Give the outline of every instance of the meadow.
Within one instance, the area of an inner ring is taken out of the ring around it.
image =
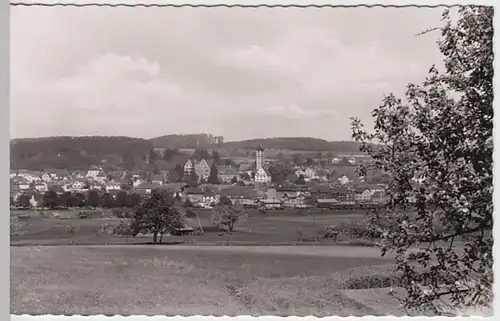
[[[31,247],[11,247],[11,314],[109,314],[186,315],[236,315],[241,314],[264,315],[308,315],[325,316],[329,315],[354,316],[383,313],[354,300],[343,294],[347,282],[353,277],[368,276],[372,278],[377,266],[387,275],[389,268],[390,260],[364,248],[354,248],[342,247],[330,253],[326,249],[313,255],[308,251],[309,247],[288,247],[296,250],[288,251],[282,247],[275,247],[274,251],[262,251],[256,246],[240,249],[236,247],[114,246],[65,246]]]
[[[197,210],[197,217],[188,217],[188,225],[194,228],[200,228],[204,231],[203,235],[171,236],[166,239],[166,243],[229,245],[266,245],[317,244],[332,244],[331,240],[323,238],[325,225],[340,225],[363,221],[365,217],[364,212],[337,212],[326,210],[316,209],[312,210],[304,210],[268,211],[264,214],[252,209],[248,213],[248,218],[239,224],[233,233],[228,233],[214,226],[210,220],[211,210]],[[33,211],[11,211],[11,245],[59,245],[78,244],[82,245],[147,243],[152,240],[148,237],[140,236],[133,238],[113,235],[102,230],[102,226],[116,225],[125,220],[114,217],[110,211],[92,211],[88,218],[78,218],[78,211],[57,211],[58,218],[54,217],[54,211],[37,212]],[[352,244],[358,240],[351,240],[341,235],[336,243],[346,242]]]
[[[78,218],[78,212],[53,212],[15,211],[11,212],[11,311],[15,314],[154,314],[173,315],[177,314],[232,315],[244,314],[261,315],[349,315],[360,316],[370,314],[382,315],[398,309],[392,303],[385,304],[387,311],[376,305],[365,303],[352,294],[361,289],[386,288],[397,283],[390,270],[394,261],[389,257],[381,257],[377,248],[368,246],[353,246],[351,240],[342,238],[336,242],[323,238],[325,225],[337,225],[363,221],[365,215],[360,212],[333,212],[328,210],[300,211],[269,211],[265,214],[251,210],[248,218],[231,234],[222,232],[209,221],[210,211],[199,210],[198,219],[189,218],[189,225],[196,227],[201,224],[205,235],[167,237],[167,244],[157,245],[148,244],[152,238],[144,236],[128,238],[102,232],[102,225],[115,225],[121,221],[106,211],[91,211],[86,219]]]

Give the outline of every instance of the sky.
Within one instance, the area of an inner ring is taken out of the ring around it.
[[[150,138],[170,134],[207,133],[224,136],[225,141],[271,137],[313,137],[331,140],[351,140],[350,117],[358,117],[369,126],[373,121],[369,113],[380,105],[383,96],[392,92],[402,96],[408,83],[422,83],[432,65],[441,63],[441,56],[436,45],[437,32],[417,37],[418,32],[439,26],[443,8],[258,8],[73,8],[11,7],[11,93],[10,122],[12,138],[66,135],[70,136],[111,135]]]

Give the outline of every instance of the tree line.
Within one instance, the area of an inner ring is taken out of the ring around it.
[[[117,193],[115,197],[108,193],[100,193],[96,191],[89,191],[87,194],[66,192],[59,195],[55,192],[49,190],[43,194],[40,203],[35,206],[52,209],[67,208],[95,208],[99,207],[108,208],[132,208],[138,206],[141,202],[141,195],[134,193],[127,193],[123,191]],[[22,194],[16,199],[10,196],[10,205],[14,207],[23,208],[29,208],[33,206],[31,202],[32,197],[27,194]]]

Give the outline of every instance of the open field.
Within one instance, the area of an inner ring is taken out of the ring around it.
[[[310,211],[269,211],[265,214],[250,210],[248,219],[241,223],[232,234],[226,233],[215,227],[210,220],[211,211],[201,210],[198,213],[199,221],[195,218],[189,218],[188,224],[193,227],[202,227],[205,235],[189,236],[169,236],[164,240],[168,242],[195,244],[252,245],[293,244],[298,242],[302,244],[332,244],[331,240],[324,239],[324,226],[333,224],[337,225],[354,221],[360,221],[364,219],[364,215],[360,212],[348,213],[316,210]],[[77,212],[72,213],[63,213],[67,218],[55,218],[49,212],[42,216],[34,212],[12,211],[11,216],[11,245],[56,245],[79,244],[119,244],[146,243],[152,240],[147,237],[130,238],[112,235],[101,231],[102,225],[118,225],[121,220],[108,215],[83,219],[77,218]],[[30,216],[20,221],[19,215]],[[341,236],[338,241],[349,241]]]
[[[390,259],[378,257],[375,249],[353,247],[248,247],[244,248],[230,247],[120,246],[53,246],[49,247],[11,247],[11,311],[15,314],[27,313],[34,314],[173,314],[236,315],[240,314],[269,315],[350,315],[359,316],[375,313],[370,309],[341,294],[342,271],[363,266],[392,264]],[[311,249],[315,249],[316,254],[311,254]],[[369,267],[364,273],[370,273]]]

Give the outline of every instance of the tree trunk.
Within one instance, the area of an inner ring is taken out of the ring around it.
[[[164,232],[160,233],[160,238],[159,243],[162,244],[162,240],[163,240],[164,233],[162,233]]]
[[[157,239],[158,233],[156,232],[154,233],[153,234],[153,244],[157,244]]]

